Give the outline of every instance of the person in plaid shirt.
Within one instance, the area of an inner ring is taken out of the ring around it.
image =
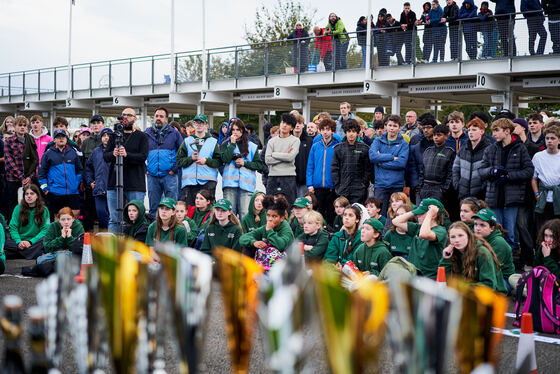
[[[18,188],[31,184],[32,178],[39,163],[39,158],[35,141],[32,136],[28,134],[29,130],[29,120],[24,116],[18,116],[15,121],[15,134],[6,139],[4,146],[5,170],[6,185],[5,190],[8,205],[7,212],[10,217],[14,207],[18,204],[17,198]]]

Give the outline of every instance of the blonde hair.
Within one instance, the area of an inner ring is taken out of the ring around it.
[[[349,112],[351,109],[351,104],[347,102],[341,102],[339,106],[345,105],[346,107],[347,105]]]
[[[367,126],[367,125],[366,121],[361,118],[357,116],[356,116],[353,118],[357,121],[363,131]]]
[[[323,217],[320,212],[314,211],[313,210],[306,213],[303,218],[304,222],[310,221],[316,223],[320,224],[322,227],[323,221]]]
[[[338,204],[345,208],[346,207],[350,205],[350,204],[349,200],[345,197],[343,196],[339,196],[341,197],[336,198],[333,203],[333,206],[337,206],[335,205]]]

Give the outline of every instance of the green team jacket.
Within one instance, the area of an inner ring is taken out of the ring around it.
[[[223,246],[227,248],[230,248],[241,253],[241,248],[239,242],[242,232],[241,228],[230,221],[225,226],[221,226],[217,221],[208,225],[205,232],[205,236],[200,251],[209,255],[212,255],[212,249],[218,246]]]
[[[339,263],[344,264],[351,259],[352,254],[361,243],[361,232],[359,229],[356,233],[353,240],[347,233],[345,229],[334,234],[328,246],[327,251],[325,254],[324,259],[329,262],[334,263]],[[344,252],[350,247],[350,249],[347,254]]]
[[[74,220],[74,221],[71,227],[72,232],[70,237],[64,239],[61,235],[62,225],[57,221],[51,223],[43,240],[44,252],[53,252],[61,250],[70,250],[75,239],[80,235],[84,233],[84,228],[79,220]]]
[[[4,267],[6,263],[5,252],[4,254],[5,237],[5,233],[3,227],[2,228],[0,224],[0,260],[4,265]]]
[[[503,294],[507,294],[507,290],[500,269],[497,269],[490,253],[487,248],[482,245],[478,245],[478,253],[476,258],[474,282],[487,286]],[[439,266],[445,267],[447,274],[451,274],[451,267],[452,265],[451,260],[442,257]],[[460,251],[456,251],[458,254],[458,266],[460,274],[463,272],[462,255]]]
[[[242,228],[244,233],[248,233],[266,224],[266,210],[263,208],[259,214],[260,222],[258,223],[255,221],[254,204],[255,197],[259,194],[265,194],[260,191],[255,191],[252,196],[249,205],[248,209],[248,213],[243,217],[241,222],[242,224]]]
[[[502,233],[496,229],[485,238],[492,248],[496,254],[501,266],[501,270],[504,280],[508,281],[509,277],[515,272],[515,268],[513,263],[512,250],[509,244],[504,240]]]
[[[372,246],[367,246],[366,243],[362,243],[354,252],[351,257],[352,260],[361,272],[368,271],[373,275],[379,276],[380,272],[392,257],[388,247],[387,243],[383,241],[379,241]]]
[[[336,215],[336,216],[333,223],[333,231],[336,232],[340,231],[340,230],[342,227],[342,217],[338,215]]]
[[[555,249],[551,250],[550,256],[544,257],[542,253],[542,246],[539,246],[535,254],[534,262],[534,266],[543,266],[547,268],[551,273],[555,275],[558,281],[560,281],[560,254]]]
[[[302,234],[304,233],[303,228],[303,227],[295,217],[295,215],[291,221],[290,219],[290,226],[293,232],[295,238],[297,238]]]
[[[270,245],[281,251],[285,251],[294,239],[292,231],[287,221],[283,220],[280,225],[275,228],[267,231],[265,226],[260,227],[248,233],[243,234],[240,238],[239,243],[242,247],[252,247],[255,241],[264,241],[270,243]]]
[[[176,159],[176,163],[179,168],[186,168],[190,166],[193,162],[192,156],[188,156],[187,146],[185,141],[183,141],[177,153]],[[212,157],[206,160],[206,165],[212,168],[216,169],[222,166],[222,162],[221,147],[216,143]],[[207,133],[202,139],[210,138],[213,136]],[[197,149],[199,152],[203,145],[197,145]]]
[[[46,235],[48,228],[49,228],[50,218],[49,210],[45,206],[43,214],[43,225],[39,228],[34,220],[35,208],[28,212],[28,223],[26,226],[22,226],[19,220],[21,205],[18,204],[14,210],[9,225],[9,229],[11,237],[17,245],[18,244],[23,241],[28,241],[32,244],[34,244]]]
[[[389,248],[392,254],[396,256],[404,254],[408,255],[411,249],[414,238],[413,236],[407,234],[407,233],[403,234],[399,234],[396,230],[388,230],[384,237],[384,241],[389,244]]]
[[[197,233],[198,228],[195,221],[194,220],[190,218],[185,216],[185,218],[182,223],[186,230],[186,225],[190,226],[189,227],[189,231],[187,233],[187,241],[188,245],[194,246],[196,239],[198,235],[198,231]]]
[[[185,228],[181,222],[175,226],[173,236],[173,242],[181,246],[187,246],[187,233]],[[154,246],[155,242],[155,238],[157,223],[157,221],[155,221],[150,224],[146,237],[146,245],[150,246]],[[170,239],[170,230],[162,230],[159,241],[162,242],[168,242]]]
[[[303,233],[296,238],[301,241],[302,241],[304,245],[311,245],[314,247],[310,250],[305,250],[304,253],[306,259],[313,259],[322,260],[329,244],[329,233],[322,229],[314,235],[310,235]]]
[[[448,236],[447,231],[443,226],[438,226],[432,227],[432,231],[436,234],[436,241],[428,241],[420,238],[419,235],[421,225],[413,222],[407,222],[407,234],[413,236],[413,240],[409,254],[408,261],[415,265],[417,269],[421,271],[423,276],[430,278],[435,280],[437,275],[437,269],[442,257],[442,252],[446,245]]]

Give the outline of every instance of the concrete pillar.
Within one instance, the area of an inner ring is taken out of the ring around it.
[[[512,110],[513,106],[513,100],[514,96],[512,91],[511,88],[509,88],[505,91],[504,92],[504,98],[503,109],[505,109]]]
[[[391,106],[392,104],[391,110],[391,114],[395,114],[400,115],[401,99],[401,97],[397,95],[391,97]]]
[[[237,117],[237,104],[235,101],[231,101],[233,102],[229,103],[229,118]]]
[[[209,114],[208,117],[208,124],[209,128],[214,128],[214,116],[213,114]]]
[[[50,123],[49,124],[50,134],[52,135],[54,131],[54,126],[53,128],[54,120],[55,116],[56,118],[56,110],[53,109],[50,113],[49,120]]]
[[[141,117],[141,121],[139,121],[141,125],[142,130],[144,131],[149,126],[148,119],[148,107],[146,103],[144,103],[142,107],[143,108],[138,108],[138,110],[140,113]]]
[[[197,105],[197,113],[195,114],[204,114],[205,106],[203,102],[199,102]]]
[[[308,97],[307,99],[303,101],[302,114],[305,119],[306,123],[312,120],[312,118],[310,118],[311,114],[311,101]]]
[[[259,131],[258,134],[262,144],[264,144],[265,141],[264,136],[264,132],[263,127],[266,122],[265,114],[262,112],[260,113],[259,114],[258,127]]]

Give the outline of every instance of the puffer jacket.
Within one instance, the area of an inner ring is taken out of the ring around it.
[[[92,182],[96,182],[92,192],[94,196],[102,196],[106,194],[109,175],[110,163],[105,161],[103,157],[104,147],[101,145],[94,149],[86,164],[85,180],[88,186],[90,186]]]
[[[148,141],[149,151],[147,161],[147,170],[149,175],[159,177],[168,175],[170,170],[177,174],[178,170],[176,159],[177,152],[183,142],[183,138],[177,130],[166,123],[161,130],[157,129],[154,125],[145,131]]]
[[[306,170],[307,168],[309,155],[313,144],[313,138],[308,135],[303,131],[299,138],[300,140],[299,152],[295,158],[296,176],[296,184],[301,185],[306,184]]]
[[[337,144],[334,148],[334,152],[331,165],[332,178],[337,196],[344,196],[356,194],[357,191],[363,191],[367,189],[372,175],[372,168],[368,158],[369,147],[361,141],[357,140],[354,145],[350,145],[345,139],[342,143]]]
[[[534,168],[525,145],[516,137],[508,146],[502,147],[501,142],[492,144],[486,148],[480,168],[480,175],[483,181],[486,181],[486,203],[491,208],[500,208],[515,205],[523,204],[525,200],[525,190],[527,182],[533,177]],[[505,167],[508,173],[508,179],[500,183],[498,179],[492,175],[494,169],[501,166]],[[507,158],[504,154],[509,151]]]
[[[459,11],[458,16],[459,19],[469,19],[463,22],[463,32],[467,33],[475,30],[473,23],[476,20],[472,20],[472,18],[476,18],[477,16],[478,7],[475,5],[473,0],[465,0],[462,5]],[[470,10],[465,5],[466,3],[470,4]]]
[[[475,149],[472,148],[472,144],[469,140],[458,152],[453,165],[453,185],[458,192],[459,200],[468,197],[475,197],[483,200],[486,188],[486,182],[481,180],[480,169],[485,149],[493,143],[484,136]]]
[[[326,147],[323,141],[315,142],[311,148],[311,151],[308,158],[306,177],[307,187],[311,186],[315,188],[334,188],[334,185],[332,177],[331,164],[334,152],[334,147],[340,142],[333,137]]]
[[[445,17],[447,22],[451,25],[457,25],[458,23],[457,18],[458,20],[459,8],[458,6],[454,1],[451,6],[447,5],[443,8],[443,17]]]
[[[49,148],[44,154],[39,167],[39,185],[44,192],[49,192],[57,196],[64,195],[71,195],[79,193],[78,187],[82,180],[82,163],[79,156],[73,148],[67,145],[62,151],[55,147]]]
[[[404,175],[409,155],[409,146],[400,133],[395,140],[389,144],[386,133],[375,139],[369,151],[369,159],[374,164],[375,170],[375,187],[384,188],[395,188],[404,187]]]
[[[420,188],[429,188],[429,186],[437,185],[441,187],[442,191],[446,191],[450,188],[452,181],[452,167],[456,155],[454,149],[445,145],[439,146],[433,146],[426,149],[423,155],[423,167],[420,173],[419,184]]]

